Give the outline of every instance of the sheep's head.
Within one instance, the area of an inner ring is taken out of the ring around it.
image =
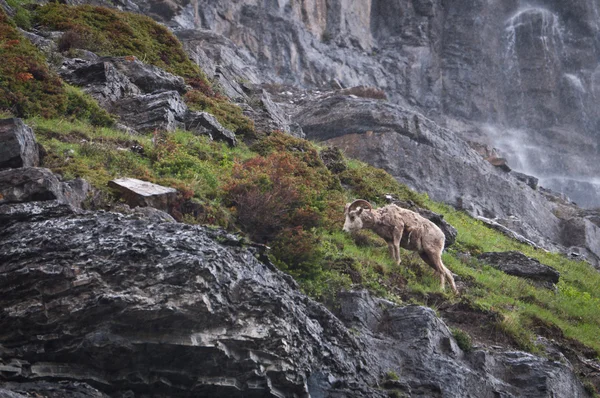
[[[372,210],[370,203],[364,200],[357,200],[351,203],[345,205],[345,223],[343,229],[344,232],[356,232],[363,228],[363,221],[361,217],[363,213],[364,209]]]

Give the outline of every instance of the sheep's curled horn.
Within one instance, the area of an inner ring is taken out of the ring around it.
[[[368,208],[369,210],[373,210],[373,208],[371,204],[367,201],[362,199],[358,199],[360,200],[356,200],[350,204],[347,211],[349,212],[354,210],[360,205],[364,207],[362,208]]]

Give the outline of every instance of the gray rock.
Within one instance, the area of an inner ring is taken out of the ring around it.
[[[5,12],[10,16],[14,16],[14,11],[12,7],[8,5],[5,0],[0,0],[0,7],[2,7]]]
[[[0,170],[8,168],[27,167],[34,167],[39,165],[39,154],[35,136],[32,129],[25,124],[21,119],[14,118],[0,120]]]
[[[115,66],[118,71],[124,75],[144,93],[156,93],[166,91],[177,91],[181,94],[184,94],[188,88],[183,78],[169,73],[158,67],[144,63],[135,58],[134,59],[123,57],[104,57],[99,60],[103,62],[108,62]]]
[[[532,176],[522,173],[514,171],[511,171],[511,174],[518,180],[523,182],[529,186],[534,190],[538,188],[539,179],[533,176]]]
[[[566,247],[577,247],[584,248],[588,253],[586,257],[592,264],[599,268],[598,259],[600,256],[600,224],[595,216],[587,216],[585,217],[575,217],[567,219],[563,221],[562,235]]]
[[[5,383],[0,390],[0,398],[20,398],[42,396],[48,398],[108,398],[110,397],[87,384],[82,382],[65,381],[58,383],[54,383],[42,381],[27,383]]]
[[[510,275],[516,276],[528,279],[545,287],[553,288],[559,281],[560,273],[551,267],[540,263],[538,260],[530,258],[519,252],[515,251],[507,252],[489,252],[481,254],[477,258],[494,267]]]
[[[165,187],[145,181],[132,178],[119,178],[109,182],[108,186],[118,191],[127,204],[132,207],[140,206],[141,207],[153,207],[160,210],[168,210],[175,200],[177,196],[177,190],[173,188]]]
[[[223,231],[181,224],[156,223],[116,214],[83,212],[69,217],[26,220],[0,225],[0,274],[0,304],[4,310],[1,319],[2,363],[27,362],[27,367],[13,371],[14,386],[41,379],[51,383],[92,380],[95,387],[114,396],[132,391],[137,396],[160,393],[163,397],[223,396],[274,396],[297,397],[309,395],[307,379],[318,371],[325,376],[327,396],[366,397],[385,397],[376,387],[377,375],[371,372],[369,364],[375,361],[330,312],[301,293],[291,278],[276,270],[271,264],[258,261],[259,252]]]
[[[112,106],[115,102],[123,98],[141,94],[141,90],[135,85],[110,62],[90,63],[86,61],[74,59],[70,59],[64,63],[61,72],[61,76],[67,81],[72,84],[83,87],[87,93],[94,97],[103,107],[108,108]]]
[[[25,167],[17,169],[11,169],[0,171],[0,204],[4,204],[26,202],[49,201],[55,200],[69,205],[76,209],[81,209],[81,203],[85,200],[90,189],[90,185],[86,181],[79,179],[63,183],[49,169],[32,167]]]
[[[19,29],[20,33],[24,36],[41,51],[48,56],[51,55],[57,51],[57,46],[56,42],[52,40],[39,35],[34,33]]]
[[[179,128],[185,127],[184,122],[188,109],[185,103],[177,91],[168,91],[155,94],[150,94],[130,96],[117,101],[112,104],[110,108],[112,112],[120,117],[122,123],[135,130],[141,132],[150,132],[156,130],[164,130],[172,132]]]
[[[226,142],[232,147],[237,145],[237,141],[234,133],[224,127],[218,122],[214,116],[206,112],[189,111],[186,115],[185,120],[185,129],[201,135],[207,135],[213,139]]]
[[[560,362],[538,357],[522,352],[493,352],[478,350],[468,354],[461,351],[445,324],[428,308],[418,306],[398,307],[384,300],[374,299],[364,292],[347,292],[340,295],[340,316],[347,326],[352,326],[355,333],[368,351],[374,353],[378,361],[377,366],[382,375],[392,371],[399,377],[395,383],[383,383],[383,387],[403,391],[409,396],[438,397],[475,397],[479,398],[512,397],[549,397],[554,396],[583,397],[587,395],[568,362]]]

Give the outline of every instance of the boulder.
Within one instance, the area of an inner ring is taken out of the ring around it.
[[[57,398],[109,398],[109,395],[103,393],[84,382],[70,381],[66,381],[59,383],[54,383],[43,381],[37,381],[28,383],[5,383],[0,390],[0,398],[27,398],[34,397]],[[20,364],[21,366],[27,364]]]
[[[152,65],[146,64],[133,57],[102,57],[100,61],[110,63],[121,73],[125,76],[145,94],[167,91],[176,91],[183,95],[187,91],[188,87],[182,77],[174,75],[162,69]]]
[[[188,111],[187,105],[177,91],[167,91],[154,94],[147,94],[130,96],[116,101],[109,108],[111,112],[117,115],[121,118],[121,122],[139,132],[150,132],[156,130],[174,131],[178,128],[183,128],[185,117]]]
[[[0,367],[21,362],[24,366],[10,366],[11,372],[0,372],[0,383],[15,382],[8,388],[18,392],[21,385],[41,380],[58,385],[64,381],[88,382],[110,396],[215,397],[277,396],[282,397],[321,396],[317,391],[324,390],[325,396],[382,398],[387,395],[377,389],[377,373],[372,366],[376,361],[326,308],[303,295],[293,280],[269,263],[258,261],[259,251],[221,230],[182,224],[160,223],[109,212],[85,212],[72,216],[21,221],[0,225],[0,305],[3,310],[0,320]],[[322,375],[322,383],[310,382],[316,375]]]
[[[122,98],[134,95],[145,94],[154,94],[166,91],[176,91],[181,94],[187,92],[187,87],[183,78],[174,75],[152,65],[145,64],[132,57],[101,57],[93,62],[74,59],[65,60],[61,69],[61,74],[64,79],[71,83],[82,87],[102,104],[106,106]]]
[[[403,394],[414,397],[472,397],[483,398],[504,397],[508,398],[525,397],[587,397],[583,387],[566,359],[560,362],[517,351],[490,351],[480,348],[468,353],[463,352],[458,346],[447,326],[437,317],[432,309],[414,305],[399,307],[388,301],[371,297],[367,292],[349,292],[339,294],[339,316],[365,346],[366,350],[374,354],[378,361],[377,366],[383,375],[393,373],[396,380],[384,381],[381,385],[391,396]]]
[[[212,139],[225,142],[230,146],[236,146],[237,142],[235,134],[221,125],[214,116],[206,112],[189,111],[186,116],[185,121],[185,129],[201,135],[208,135]]]
[[[156,184],[132,178],[119,178],[108,183],[109,187],[116,189],[118,191],[129,206],[134,207],[138,206],[143,207],[151,207],[162,210],[168,210],[175,200],[177,196],[177,190],[173,188],[164,187]]]
[[[139,95],[141,94],[141,90],[134,84],[110,62],[91,63],[86,61],[74,59],[70,59],[64,62],[61,71],[61,75],[67,82],[82,87],[89,94],[97,100],[103,107],[108,108],[117,101],[125,97]]]
[[[39,165],[39,154],[33,130],[20,119],[16,118],[0,119],[0,170],[8,168],[29,167],[34,167]]]
[[[567,247],[576,247],[583,248],[589,251],[589,255],[586,256],[590,262],[600,269],[599,261],[600,255],[600,220],[598,216],[590,215],[582,217],[574,217],[564,220],[563,221],[563,238],[564,242]]]
[[[551,267],[540,263],[538,260],[530,258],[519,252],[515,251],[507,252],[489,252],[481,254],[477,258],[497,269],[498,269],[510,275],[516,276],[528,279],[545,287],[553,288],[559,281],[560,273]]]
[[[528,175],[524,173],[513,171],[509,172],[518,180],[523,182],[533,189],[538,189],[539,179],[533,176]]]
[[[46,168],[28,167],[16,169],[11,169],[0,171],[0,204],[46,201],[51,201],[55,200],[69,205],[76,209],[80,209],[82,202],[86,199],[91,186],[85,180],[79,179],[67,182],[61,182],[56,175]]]

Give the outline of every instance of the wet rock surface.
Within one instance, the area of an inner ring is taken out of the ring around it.
[[[536,283],[545,287],[552,288],[559,282],[560,273],[551,267],[545,265],[534,259],[530,258],[519,252],[513,251],[508,252],[490,252],[479,255],[478,258],[488,264],[510,275],[521,277],[531,280]]]
[[[111,213],[86,213],[67,217],[39,219],[17,222],[0,230],[2,245],[0,279],[3,311],[0,316],[3,370],[0,374],[3,381],[66,380],[84,382],[116,396],[131,390],[138,396],[157,394],[164,396],[305,396],[308,376],[319,370],[336,382],[337,387],[328,384],[327,389],[348,396],[383,396],[367,386],[376,384],[376,377],[363,366],[372,361],[338,320],[323,307],[302,295],[291,279],[254,257],[257,253],[236,238],[223,232],[173,223],[154,223]],[[36,258],[34,266],[28,259]]]

